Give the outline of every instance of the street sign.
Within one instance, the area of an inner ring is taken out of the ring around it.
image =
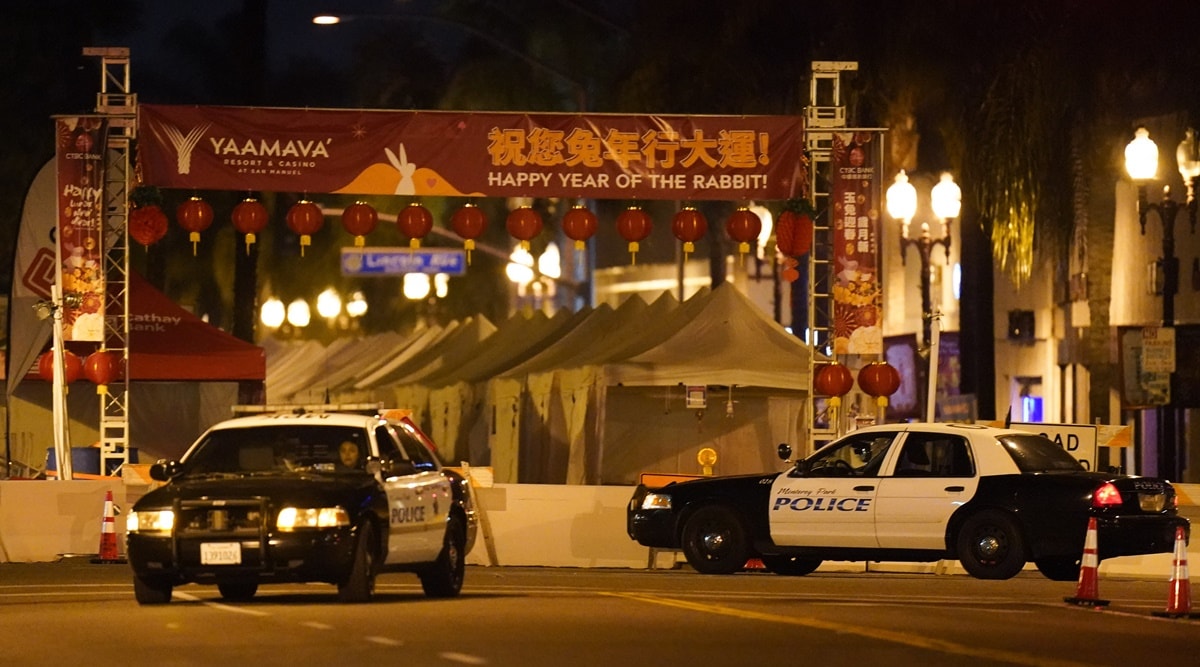
[[[402,275],[408,273],[445,274],[457,276],[464,275],[466,271],[465,251],[461,249],[439,248],[372,247],[342,247],[341,252],[341,271],[343,276],[385,276]]]

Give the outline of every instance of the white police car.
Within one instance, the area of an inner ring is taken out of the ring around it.
[[[180,461],[163,461],[151,466],[151,477],[167,483],[143,496],[127,515],[127,557],[133,571],[135,597],[140,604],[169,603],[173,588],[184,583],[215,584],[225,599],[244,600],[254,596],[260,584],[279,582],[326,582],[336,585],[341,601],[360,602],[372,598],[377,573],[392,570],[416,572],[428,597],[458,596],[463,582],[465,560],[476,535],[476,515],[469,487],[463,477],[441,466],[424,435],[410,420],[361,415],[301,412],[231,419],[213,426],[192,445]]]
[[[654,488],[638,486],[628,506],[627,529],[630,537],[645,546],[683,550],[689,564],[701,573],[724,574],[740,571],[750,558],[759,557],[770,572],[802,576],[815,570],[824,560],[851,561],[880,560],[922,562],[957,558],[969,574],[982,579],[1005,579],[1014,576],[1031,560],[1046,577],[1057,580],[1077,579],[1089,517],[1097,518],[1098,558],[1172,552],[1176,526],[1190,527],[1186,518],[1178,516],[1174,488],[1165,480],[1088,471],[1054,442],[1034,433],[975,425],[922,423],[879,425],[860,429],[826,446],[781,473],[700,479]],[[790,458],[790,446],[780,445],[781,458]]]

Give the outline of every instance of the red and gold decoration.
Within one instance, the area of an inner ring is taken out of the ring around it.
[[[707,233],[708,224],[705,216],[693,206],[686,206],[673,216],[672,223],[672,232],[677,239],[683,242],[684,261],[687,262],[687,256],[695,251],[695,243]]]
[[[433,229],[433,217],[427,208],[416,202],[412,202],[397,215],[397,225],[402,234],[409,237],[409,248],[420,248],[422,239]]]
[[[266,227],[269,221],[269,215],[264,205],[255,198],[248,197],[236,205],[231,214],[231,220],[236,230],[244,235],[246,254],[250,253],[251,246],[256,242],[256,235]]]
[[[113,350],[102,349],[88,355],[83,361],[82,370],[83,376],[97,386],[97,394],[103,395],[108,393],[108,385],[121,376],[124,366],[124,360],[121,354]]]
[[[289,209],[286,218],[287,225],[292,232],[300,236],[301,255],[303,258],[305,249],[312,241],[311,236],[321,229],[324,223],[324,214],[318,205],[306,199],[301,199]]]
[[[818,394],[830,397],[829,404],[834,407],[840,405],[841,399],[852,388],[854,379],[852,373],[845,365],[836,362],[824,365],[819,369],[814,379],[814,388]]]
[[[64,368],[64,383],[69,384],[75,382],[82,375],[83,363],[79,356],[68,350],[63,350]],[[37,362],[38,376],[48,382],[53,382],[55,359],[54,350],[49,350],[40,355]]]
[[[636,255],[640,248],[638,243],[650,235],[652,227],[652,221],[649,215],[638,206],[633,206],[628,208],[619,215],[616,221],[617,232],[628,242],[628,249],[631,255],[631,263],[636,264]]]
[[[200,197],[192,196],[177,207],[176,214],[179,225],[189,232],[189,240],[193,246],[193,255],[196,256],[197,246],[200,240],[200,234],[209,228],[213,221],[213,211],[211,206]]]
[[[881,309],[882,295],[880,278],[879,223],[878,179],[877,166],[882,161],[882,152],[872,132],[838,133],[833,134],[830,170],[831,175],[829,221],[832,232],[834,317],[834,354],[882,355],[883,351],[883,337]]]
[[[527,251],[530,249],[530,241],[541,233],[543,226],[542,216],[529,206],[521,206],[511,211],[506,219],[506,228],[509,234],[519,240],[521,248]]]
[[[784,281],[793,282],[799,278],[798,259],[808,253],[811,249],[814,231],[814,211],[809,201],[798,197],[787,202],[775,223],[776,248],[782,257],[783,269],[780,276]]]
[[[168,220],[166,215],[158,204],[146,204],[130,210],[128,221],[128,233],[136,241],[147,248],[164,238],[168,230]]]
[[[858,382],[863,391],[876,399],[877,405],[882,408],[888,406],[888,397],[893,394],[899,389],[901,380],[898,370],[886,362],[874,362],[865,366],[859,371]]]
[[[354,243],[356,247],[365,247],[365,237],[376,228],[378,221],[377,211],[370,205],[364,202],[356,201],[344,209],[341,220],[344,229],[350,234],[354,236]]]
[[[739,243],[738,250],[740,255],[744,255],[750,251],[750,243],[756,242],[762,227],[762,222],[758,215],[746,207],[739,207],[730,216],[726,223],[726,230],[729,236]]]
[[[481,236],[487,227],[487,217],[477,205],[467,202],[451,216],[451,226],[454,232],[464,239],[464,248],[467,254],[467,263],[470,264],[471,253],[476,247],[475,239]]]
[[[596,232],[598,228],[598,223],[596,215],[582,203],[578,203],[564,214],[562,221],[562,227],[565,235],[573,240],[575,250],[580,251],[584,249],[586,243]]]

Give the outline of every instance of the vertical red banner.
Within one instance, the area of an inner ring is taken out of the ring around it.
[[[883,351],[881,307],[882,295],[879,278],[879,185],[880,139],[876,133],[868,132],[834,133],[831,161],[831,195],[834,250],[834,350],[836,354],[880,355]]]
[[[107,120],[96,115],[56,118],[57,216],[56,236],[58,251],[56,279],[62,291],[63,338],[67,341],[102,341],[104,336],[104,308],[106,288],[102,242],[105,217],[104,187]]]

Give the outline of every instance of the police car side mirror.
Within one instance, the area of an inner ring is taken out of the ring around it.
[[[791,446],[787,443],[780,443],[777,449],[778,457],[782,460],[786,461],[790,459],[792,455],[792,450]]]
[[[179,473],[179,465],[177,461],[162,459],[151,465],[149,473],[152,480],[165,482]]]

